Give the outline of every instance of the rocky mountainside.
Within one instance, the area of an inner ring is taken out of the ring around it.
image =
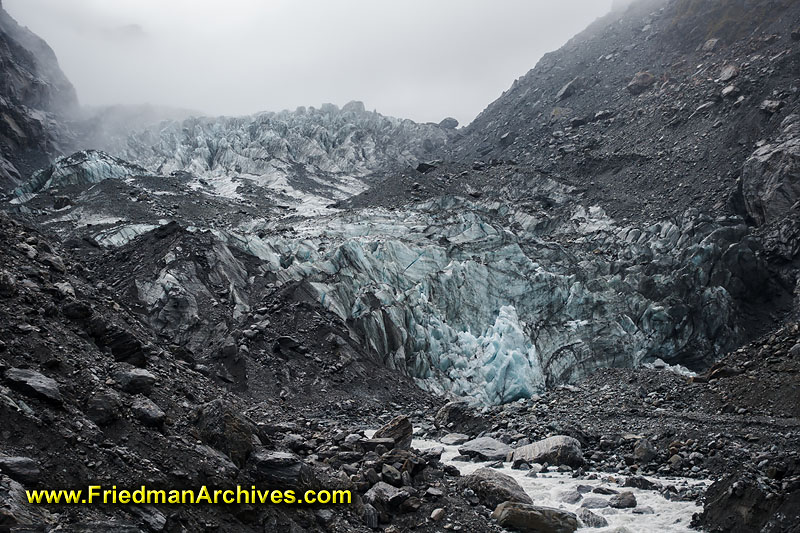
[[[49,156],[60,153],[60,146],[70,139],[69,132],[63,124],[62,116],[75,111],[78,103],[75,90],[59,68],[55,54],[45,42],[26,28],[21,27],[0,5],[0,67],[2,74],[0,81],[0,189],[5,189],[18,184],[47,162]]]
[[[10,503],[0,506],[0,524],[45,524],[87,531],[126,527],[132,531],[281,530],[491,531],[510,524],[557,523],[567,530],[623,520],[666,519],[658,504],[702,502],[693,523],[709,531],[790,531],[798,520],[798,301],[800,114],[798,99],[800,4],[786,0],[641,0],[624,4],[542,60],[465,129],[449,118],[438,124],[419,124],[370,112],[359,102],[240,117],[192,117],[184,111],[109,109],[66,117],[75,100],[49,49],[1,12],[8,132],[5,216],[0,221],[0,402],[14,429],[0,432],[0,487]],[[31,508],[20,503],[22,488],[40,487],[49,475],[66,487],[87,480],[91,468],[104,480],[156,480],[160,485],[282,482],[297,487],[348,486],[359,495],[353,507],[317,509]],[[559,511],[501,506],[505,500],[529,506],[532,499],[499,472],[472,468],[476,462],[563,476],[576,490],[557,492]],[[411,429],[447,448],[411,451]],[[658,508],[637,504],[633,489],[656,492]],[[39,133],[19,137],[22,124],[39,125]],[[677,532],[689,527],[685,515],[670,522]],[[52,159],[67,144],[80,151]],[[664,522],[648,523],[639,530],[663,530]]]

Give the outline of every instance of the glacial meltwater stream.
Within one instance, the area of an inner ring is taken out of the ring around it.
[[[693,513],[701,512],[702,508],[696,502],[670,501],[656,490],[644,490],[616,485],[616,479],[623,481],[625,477],[598,473],[597,479],[573,478],[570,473],[551,472],[538,474],[534,477],[527,477],[528,471],[511,469],[511,463],[506,462],[497,470],[514,478],[532,499],[535,505],[557,508],[577,513],[588,498],[595,500],[608,500],[610,496],[591,492],[601,486],[618,491],[632,491],[638,504],[634,509],[615,509],[610,507],[590,508],[592,512],[606,519],[609,525],[601,528],[580,527],[580,531],[612,532],[617,533],[695,533],[699,530],[689,528]],[[421,450],[437,447],[443,448],[442,461],[458,468],[462,475],[467,475],[482,467],[489,466],[490,462],[470,462],[452,461],[459,454],[457,446],[448,446],[435,441],[415,439],[411,446]],[[648,479],[666,486],[685,487],[707,487],[709,481],[675,477],[648,477]],[[565,499],[573,502],[576,492],[582,495],[576,503],[565,503]]]

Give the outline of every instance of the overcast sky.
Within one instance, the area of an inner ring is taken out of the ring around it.
[[[557,48],[610,8],[611,0],[164,0],[3,0],[4,7],[20,22],[44,38],[51,45],[84,104],[149,103],[192,109],[211,114],[246,114],[264,110],[275,111],[330,102],[342,105],[351,100],[364,100],[366,107],[388,115],[436,122],[449,115],[466,124],[520,76],[532,68],[543,53]]]

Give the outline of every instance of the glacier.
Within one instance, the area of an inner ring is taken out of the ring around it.
[[[542,176],[511,175],[498,198],[477,198],[445,194],[392,207],[341,208],[337,203],[374,185],[377,170],[413,164],[430,148],[447,142],[449,133],[436,126],[390,119],[353,105],[246,117],[169,122],[131,136],[116,149],[132,162],[91,150],[58,160],[16,191],[16,201],[67,239],[87,236],[100,246],[118,249],[173,222],[212,242],[202,254],[173,249],[163,255],[149,278],[136,279],[135,290],[155,329],[201,354],[217,339],[236,329],[262,297],[265,279],[273,286],[296,285],[305,297],[346,324],[351,336],[379,363],[413,377],[421,388],[483,404],[505,403],[580,379],[604,367],[637,367],[660,359],[670,365],[697,366],[737,345],[745,334],[738,303],[764,290],[770,276],[748,227],[740,217],[713,218],[692,210],[672,219],[644,224],[613,220],[600,207],[585,203],[574,188]],[[67,191],[74,205],[54,210],[48,197]],[[206,314],[228,302],[229,321],[212,323]],[[213,265],[208,281],[198,276]]]

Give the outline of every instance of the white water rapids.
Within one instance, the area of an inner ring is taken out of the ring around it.
[[[584,499],[589,496],[607,499],[611,497],[589,492],[578,503],[570,504],[562,501],[563,494],[578,490],[578,485],[589,486],[593,488],[602,486],[619,491],[632,491],[637,499],[636,509],[616,509],[609,507],[598,509],[589,509],[594,513],[604,517],[608,522],[608,526],[601,528],[580,527],[579,531],[604,533],[695,533],[699,530],[689,528],[693,513],[701,512],[701,507],[695,502],[669,501],[656,491],[617,486],[610,474],[598,475],[599,479],[573,479],[569,473],[540,473],[535,477],[526,477],[527,471],[510,469],[511,463],[504,463],[503,467],[497,470],[514,478],[531,498],[535,505],[557,508],[577,513]],[[415,439],[411,446],[420,450],[436,447],[443,447],[442,462],[457,467],[462,475],[467,475],[482,467],[488,466],[490,462],[469,462],[453,461],[453,458],[459,455],[458,446],[447,446],[435,441]],[[686,487],[707,486],[709,481],[675,477],[647,477],[652,481],[659,482],[665,486]],[[645,508],[651,508],[652,514],[639,514],[634,512],[637,508],[640,512]]]

